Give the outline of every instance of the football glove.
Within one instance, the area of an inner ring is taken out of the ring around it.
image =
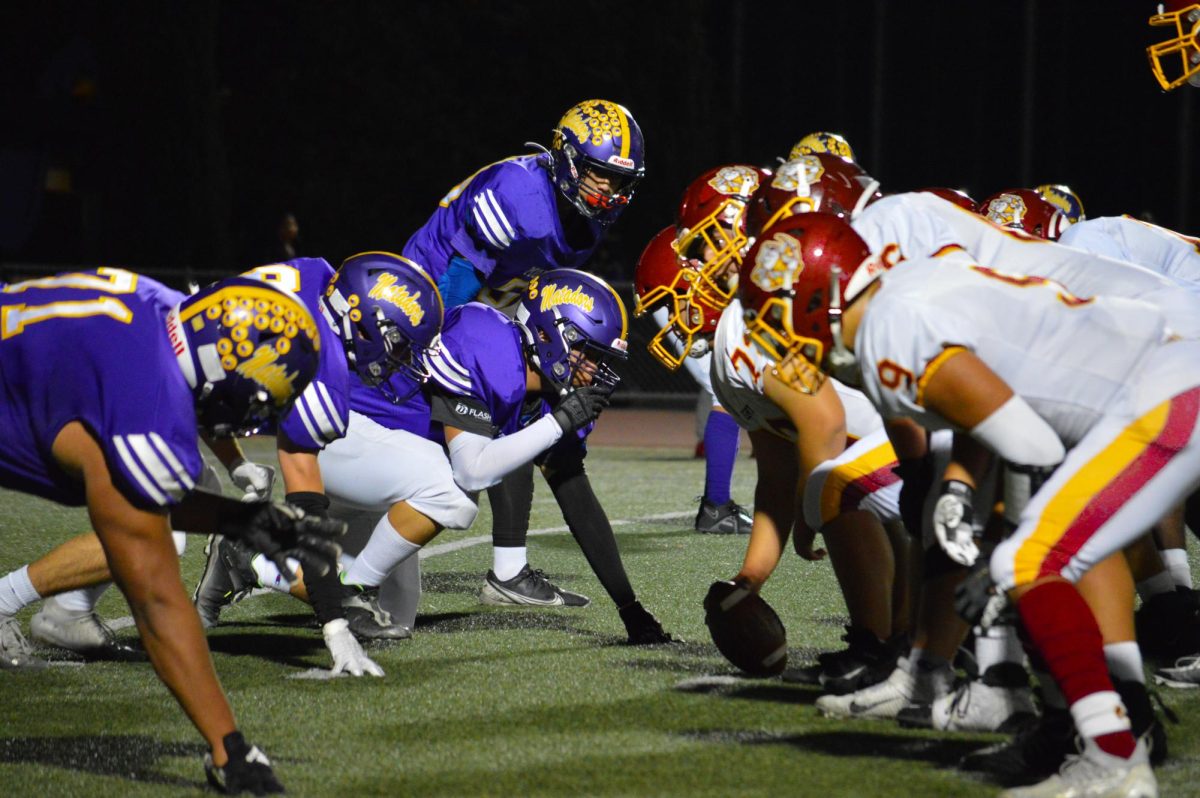
[[[961,565],[970,566],[974,564],[980,552],[974,540],[973,520],[974,516],[973,506],[974,490],[966,483],[956,480],[949,480],[944,482],[933,512],[933,528],[939,544],[944,552],[953,560]]]
[[[229,468],[228,472],[233,485],[243,492],[242,501],[251,502],[264,501],[269,499],[271,495],[275,477],[275,471],[272,467],[258,464],[240,458]]]
[[[294,584],[297,578],[286,562],[289,557],[300,562],[307,574],[323,575],[336,567],[341,551],[335,540],[345,534],[347,527],[343,521],[306,516],[300,509],[281,503],[262,503],[248,506],[248,512],[222,521],[219,533],[244,544],[251,549],[262,554],[274,563],[283,577]]]
[[[246,792],[256,795],[284,793],[285,789],[273,772],[268,758],[255,746],[248,745],[240,732],[234,731],[222,738],[228,761],[222,768],[214,764],[211,753],[205,755],[205,769],[208,782],[216,789],[226,794],[238,794]]]
[[[990,575],[990,571],[985,562],[973,568],[968,575],[955,589],[954,603],[956,611],[963,620],[972,625],[987,629],[1002,618],[1008,605],[1007,596],[1001,591],[997,591]]]
[[[552,415],[559,424],[564,436],[573,433],[596,419],[609,402],[609,389],[596,386],[585,386],[571,390],[559,402]]]
[[[344,618],[339,618],[324,624],[322,631],[327,646],[333,658],[332,674],[336,675],[345,672],[357,677],[366,674],[378,677],[386,675],[381,667],[365,654],[360,644],[350,631],[348,621]]]

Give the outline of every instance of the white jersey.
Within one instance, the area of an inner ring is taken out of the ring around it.
[[[775,365],[753,346],[747,334],[740,300],[735,298],[723,312],[718,324],[713,346],[714,350],[711,375],[714,394],[718,402],[747,431],[763,429],[792,441],[797,440],[797,433],[786,413],[764,395],[764,376]],[[881,418],[864,394],[835,380],[831,380],[845,410],[847,437],[854,439],[862,438],[883,427]]]
[[[1104,413],[1120,413],[1131,400],[1131,387],[1145,357],[1165,341],[1168,333],[1163,315],[1148,303],[1116,297],[1077,298],[1058,283],[1040,278],[1007,274],[960,260],[928,259],[904,261],[885,274],[856,334],[856,351],[866,393],[885,418],[910,417],[930,429],[949,428],[949,423],[922,407],[923,386],[950,353],[964,349],[974,352],[1054,429],[1067,447],[1073,446]]]
[[[929,257],[971,260],[1011,274],[1041,276],[1056,281],[1078,296],[1094,296],[1103,294],[1144,300],[1160,308],[1173,331],[1186,338],[1200,338],[1200,297],[1182,289],[1176,281],[1142,266],[1077,250],[1028,235],[1022,231],[1001,227],[978,215],[929,193],[898,194],[881,199],[866,208],[852,224],[872,252],[885,252],[890,246],[899,258],[915,259]]]
[[[1132,262],[1178,281],[1191,290],[1200,291],[1200,239],[1188,237],[1166,228],[1140,221],[1128,216],[1104,217],[1083,221],[1067,229],[1061,237],[1059,243],[1094,254]]]

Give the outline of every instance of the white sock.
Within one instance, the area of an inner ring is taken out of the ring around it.
[[[1118,694],[1114,691],[1102,691],[1087,695],[1071,705],[1070,710],[1078,733],[1085,739],[1092,739],[1107,734],[1130,730],[1130,720]]]
[[[1110,674],[1118,680],[1144,683],[1145,679],[1142,658],[1137,642],[1131,641],[1107,644],[1103,647],[1107,666]]]
[[[1164,570],[1138,582],[1135,587],[1139,596],[1144,603],[1156,595],[1174,592],[1176,583],[1170,570]]]
[[[343,582],[371,587],[380,585],[390,572],[401,562],[417,553],[422,547],[405,540],[392,525],[385,513],[374,529],[367,544],[355,560],[354,565],[343,575]]]
[[[259,586],[283,593],[290,593],[290,583],[284,578],[275,564],[262,554],[255,554],[251,561],[251,565],[259,581]],[[286,562],[289,568],[295,573],[300,566],[299,561],[289,557]]]
[[[994,665],[1011,662],[1020,665],[1024,663],[1024,651],[1014,626],[998,624],[985,629],[976,628],[975,653],[978,669],[981,675]]]
[[[28,576],[28,566],[26,565],[0,579],[0,616],[12,616],[32,603],[38,601],[41,597],[34,588]]]
[[[112,582],[105,582],[94,586],[66,592],[57,595],[52,598],[61,608],[75,612],[90,612],[94,610],[104,592],[111,586]]]
[[[506,581],[515,577],[527,564],[527,547],[493,547],[493,572],[499,581]]]
[[[1159,551],[1161,558],[1175,585],[1192,589],[1193,582],[1186,549],[1180,548],[1171,548]]]

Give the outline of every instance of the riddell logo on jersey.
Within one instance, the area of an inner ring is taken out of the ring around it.
[[[174,353],[177,357],[183,354],[187,350],[186,342],[179,328],[178,316],[176,312],[172,311],[167,318],[167,329],[170,342]]]
[[[369,290],[368,297],[386,301],[398,307],[406,316],[414,327],[419,325],[425,314],[418,301],[421,296],[420,290],[410,295],[407,286],[396,285],[397,278],[394,274],[384,273],[379,275],[376,284]]]
[[[546,284],[541,290],[541,311],[546,311],[554,307],[564,304],[573,305],[590,314],[594,308],[594,299],[588,294],[583,291],[582,286],[572,289],[564,287],[559,287],[553,284]]]

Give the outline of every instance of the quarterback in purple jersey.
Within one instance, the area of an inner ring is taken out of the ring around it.
[[[380,384],[395,372],[420,379],[421,355],[441,329],[442,307],[436,286],[424,271],[405,258],[386,252],[364,252],[347,259],[336,272],[323,258],[302,258],[255,268],[246,275],[293,291],[317,318],[322,344],[318,373],[277,427],[278,455],[288,502],[315,516],[328,516],[330,506],[318,458],[318,452],[346,435],[350,423],[351,385]],[[370,598],[345,589],[334,575],[315,575],[293,585],[282,579],[274,564],[233,541],[212,540],[209,547],[207,564],[194,598],[205,626],[216,625],[221,608],[260,585],[291,593],[312,603],[334,658],[334,671],[383,676],[382,670],[364,654],[354,637],[395,639],[403,633]]]
[[[188,298],[146,278],[120,269],[98,269],[7,285],[0,294],[0,387],[6,398],[0,414],[0,432],[7,443],[0,453],[0,484],[69,505],[85,505],[116,580],[129,603],[150,660],[212,749],[205,763],[211,781],[232,791],[277,792],[282,790],[265,757],[242,738],[216,678],[197,617],[183,592],[171,527],[192,533],[220,529],[284,563],[290,553],[315,572],[327,568],[337,549],[326,538],[341,531],[340,525],[306,519],[293,509],[266,503],[248,504],[195,490],[202,468],[198,436],[225,437],[257,426],[286,410],[314,375],[319,346],[313,319],[293,295],[236,277]],[[35,590],[27,569],[17,593]]]
[[[644,174],[644,142],[639,126],[625,107],[605,100],[588,100],[569,109],[556,126],[550,148],[534,154],[511,157],[486,166],[455,187],[443,198],[428,222],[409,238],[402,254],[427,268],[438,283],[448,308],[478,298],[503,309],[515,303],[518,291],[537,273],[553,268],[581,268],[598,245],[606,227],[620,215]]]

